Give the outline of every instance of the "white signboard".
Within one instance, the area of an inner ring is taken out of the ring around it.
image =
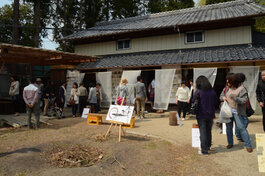
[[[107,120],[118,122],[126,123],[129,124],[132,117],[133,112],[134,108],[134,106],[125,106],[115,105],[111,105],[108,112],[106,119]]]
[[[265,134],[261,133],[257,133],[259,134],[256,134],[256,141],[257,145],[256,149],[257,149],[258,162],[259,168],[259,172],[264,172],[265,174]]]
[[[83,112],[81,117],[83,118],[87,118],[87,114],[89,113],[89,108],[85,108],[84,107]]]
[[[200,148],[201,143],[200,142],[200,133],[199,128],[192,128],[192,147],[195,147]]]

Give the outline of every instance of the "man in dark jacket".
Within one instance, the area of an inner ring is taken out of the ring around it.
[[[261,75],[261,79],[258,84],[257,86],[256,93],[257,101],[258,101],[261,108],[262,108],[263,118],[263,129],[265,133],[265,103],[264,105],[265,96],[264,98],[265,92],[265,70],[263,71],[262,71]]]

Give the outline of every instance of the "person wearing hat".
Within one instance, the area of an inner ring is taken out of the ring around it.
[[[121,82],[118,88],[117,89],[117,94],[116,103],[119,105],[126,105],[126,97],[130,96],[129,95],[129,91],[128,88],[126,84],[128,83],[128,80],[126,78],[122,78]]]
[[[181,113],[183,110],[183,115],[182,120],[185,120],[188,104],[190,102],[190,98],[191,96],[189,88],[186,86],[185,81],[182,81],[181,85],[182,86],[178,88],[176,95],[176,102],[178,110],[179,117],[181,117]]]

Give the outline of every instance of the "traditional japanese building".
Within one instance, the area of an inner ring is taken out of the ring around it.
[[[154,77],[159,79],[161,84],[165,85],[162,89],[168,93],[160,95],[174,104],[174,97],[177,87],[182,80],[187,80],[191,79],[201,71],[209,72],[209,68],[217,69],[209,76],[213,77],[213,83],[217,93],[220,93],[226,82],[225,77],[227,72],[231,69],[236,72],[243,71],[247,74],[248,81],[248,85],[255,85],[258,80],[258,75],[259,69],[265,69],[265,35],[254,31],[254,25],[257,17],[265,16],[265,7],[257,4],[251,1],[239,0],[234,1],[204,6],[159,13],[105,22],[99,22],[95,26],[84,31],[78,32],[64,38],[61,40],[73,42],[75,49],[75,53],[85,55],[95,55],[103,57],[95,62],[87,63],[83,62],[76,67],[80,71],[86,73],[85,81],[91,81],[97,72],[97,80],[106,84],[111,78],[111,86],[105,89],[109,102],[111,97],[115,99],[115,88],[119,83],[122,74],[129,75],[129,70],[134,70],[131,74],[141,74],[144,78],[144,82],[148,85]],[[177,71],[160,74],[159,70],[169,70],[174,69]],[[252,102],[255,101],[255,90],[250,90]],[[164,101],[162,105],[158,105],[163,109],[167,109]],[[163,78],[158,78],[159,75],[169,75]],[[171,84],[167,84],[164,80],[171,81]]]

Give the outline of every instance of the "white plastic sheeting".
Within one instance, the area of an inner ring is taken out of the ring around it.
[[[235,73],[244,73],[246,77],[246,81],[244,82],[244,86],[247,88],[249,95],[251,105],[254,110],[256,109],[256,89],[258,82],[259,77],[259,73],[260,67],[258,66],[233,66],[235,67],[231,67],[230,72]]]
[[[96,81],[101,84],[102,95],[102,99],[101,106],[104,107],[109,107],[111,105],[112,99],[112,72],[100,72],[96,73]]]
[[[71,90],[73,88],[73,84],[75,81],[78,85],[83,81],[85,74],[86,73],[80,73],[79,71],[75,70],[73,71],[67,70],[67,77],[66,75],[67,80],[66,95],[66,104],[70,104],[69,103],[70,98]]]
[[[130,100],[129,99],[127,104],[128,106],[130,102],[132,104],[134,103],[133,101],[135,97],[134,96],[134,85],[137,81],[137,77],[140,76],[141,72],[141,70],[136,70],[138,71],[123,71],[121,79],[124,78],[125,78],[129,81],[128,82],[127,86],[129,90]]]
[[[160,70],[156,70],[155,73],[155,96],[154,105],[154,109],[160,109],[167,110],[170,98],[173,82],[174,77],[176,70],[177,69],[162,69]]]
[[[208,79],[212,86],[214,86],[215,81],[217,73],[217,68],[195,68],[193,69],[194,73],[193,79],[194,83],[195,86],[196,82],[196,79],[200,76],[205,76],[207,79],[208,77]]]

